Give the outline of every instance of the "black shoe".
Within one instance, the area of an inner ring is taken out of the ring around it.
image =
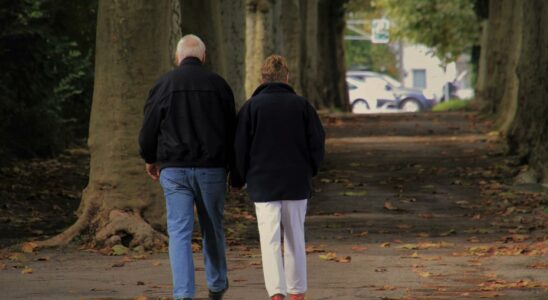
[[[223,298],[224,293],[228,290],[229,286],[229,284],[228,277],[226,282],[227,282],[226,286],[223,290],[216,292],[212,292],[214,291],[209,290],[209,300],[222,300]]]

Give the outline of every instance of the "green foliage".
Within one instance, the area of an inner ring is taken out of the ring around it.
[[[432,109],[432,111],[436,112],[453,111],[468,111],[473,110],[472,106],[472,102],[469,100],[452,100],[448,101],[436,104]]]
[[[74,7],[71,1],[51,0],[4,0],[0,12],[0,23],[3,29],[0,33],[0,62],[2,69],[0,76],[0,138],[2,142],[0,149],[1,161],[10,156],[20,157],[49,156],[61,151],[74,137],[84,137],[87,130],[93,81],[93,47],[82,49],[76,38],[66,33],[76,30],[62,20],[63,15],[69,15],[71,11],[65,11]],[[94,1],[90,1],[79,8],[94,18],[86,27],[95,26],[94,8],[90,9]],[[82,36],[90,31],[83,30],[78,33]]]
[[[354,67],[364,67],[369,70],[388,74],[394,77],[398,78],[398,71],[396,65],[396,58],[394,54],[387,45],[381,44],[373,44],[369,41],[353,40],[345,40],[345,55],[346,65],[348,69],[352,69]]]
[[[394,33],[407,39],[415,43],[423,44],[433,49],[438,57],[444,62],[453,61],[461,54],[469,50],[473,45],[477,44],[480,30],[479,26],[479,22],[474,10],[474,0],[407,0],[403,1],[397,0],[377,0],[379,8],[385,11],[390,19],[393,23]]]

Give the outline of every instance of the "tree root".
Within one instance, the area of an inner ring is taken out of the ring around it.
[[[53,237],[46,240],[36,242],[39,248],[45,248],[62,246],[66,246],[77,236],[85,229],[88,227],[93,217],[96,212],[96,209],[88,207],[83,212],[79,217],[76,222],[67,229],[61,233]]]
[[[107,218],[106,213],[99,213],[99,209],[93,206],[88,206],[83,209],[82,214],[75,223],[63,232],[49,239],[35,242],[39,248],[43,248],[65,246],[71,242],[74,238],[81,234],[84,230],[89,229],[92,234],[95,233],[90,242],[93,246],[99,246],[107,244],[112,241],[127,241],[126,247],[142,246],[146,249],[159,249],[164,247],[168,240],[166,236],[152,228],[141,216],[139,208],[128,211],[117,209],[110,210]],[[96,232],[93,228],[97,228]]]
[[[97,242],[104,243],[113,236],[127,235],[132,236],[127,246],[132,247],[140,245],[146,249],[159,248],[164,246],[167,241],[167,237],[154,229],[141,217],[139,209],[134,209],[131,211],[126,211],[115,209],[109,213],[109,218],[108,223],[97,232],[95,238]]]

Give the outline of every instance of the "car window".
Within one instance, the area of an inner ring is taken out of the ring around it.
[[[349,75],[348,77],[353,79],[362,81],[365,80],[365,76],[363,75],[358,75],[352,74],[354,75]]]
[[[379,88],[384,89],[387,84],[388,84],[385,80],[378,77],[368,77],[366,80],[367,84],[371,86],[374,86]]]
[[[347,83],[348,90],[352,90],[357,89],[357,86],[354,85],[348,82]]]

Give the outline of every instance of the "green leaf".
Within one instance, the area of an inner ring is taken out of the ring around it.
[[[112,255],[119,256],[126,255],[128,253],[129,249],[126,247],[122,245],[116,245],[112,247]]]

